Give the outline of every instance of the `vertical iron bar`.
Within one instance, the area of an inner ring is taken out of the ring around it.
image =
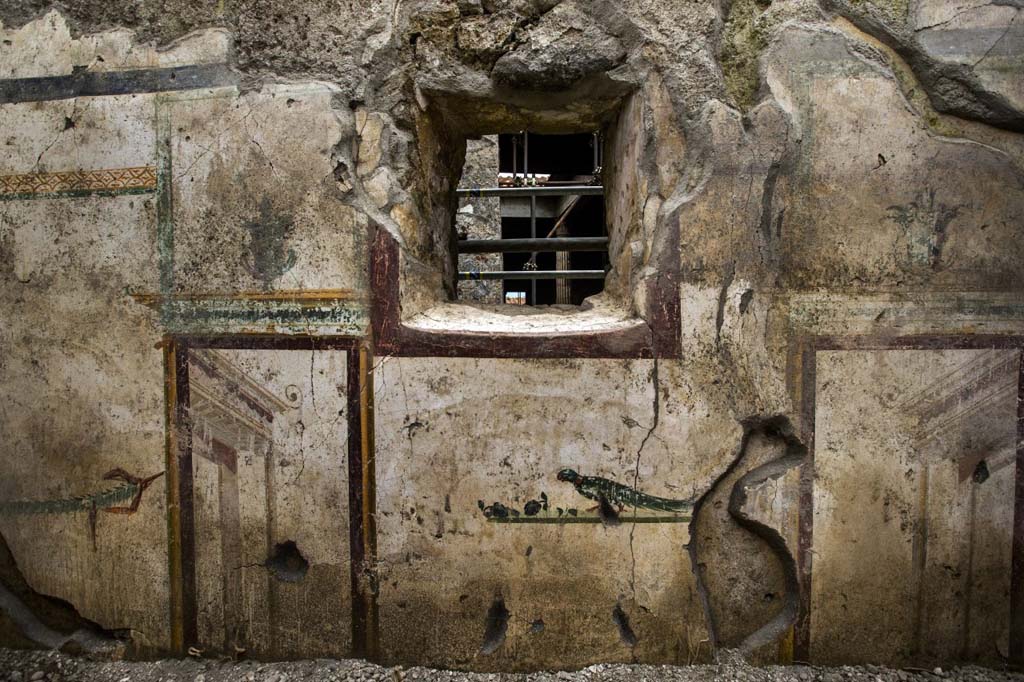
[[[512,146],[512,166],[513,170],[512,187],[517,186],[518,152],[518,138],[514,134],[511,138]],[[499,199],[499,222],[502,224],[499,226],[500,238],[505,238],[504,228],[504,222],[505,218],[501,216],[501,205],[502,199]],[[505,304],[508,291],[508,283],[503,281],[502,284],[502,294],[501,301]],[[508,258],[506,254],[502,254],[502,269],[507,270],[509,266]],[[500,160],[500,150],[499,152],[499,162]],[[500,162],[499,164],[499,172],[500,170]]]
[[[518,138],[512,136],[512,165],[513,171],[512,186],[516,186],[517,169],[518,153]]]
[[[593,173],[596,175],[601,165],[601,138],[599,132],[594,132],[593,137],[593,160],[594,164]],[[607,208],[602,208],[602,236],[608,236],[607,223]],[[602,267],[607,270],[610,264],[610,257],[607,248],[602,254]],[[601,186],[603,186],[603,168],[602,170]]]
[[[536,196],[530,196],[530,239],[537,239],[536,228]],[[524,180],[528,181],[528,154],[529,144],[528,131],[524,131]],[[537,279],[531,279],[531,305],[537,305]],[[536,252],[531,253],[530,261],[536,266]]]

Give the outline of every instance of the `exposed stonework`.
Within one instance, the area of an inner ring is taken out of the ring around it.
[[[570,0],[558,4],[539,21],[516,36],[518,44],[496,61],[491,72],[492,79],[500,86],[530,90],[558,90],[568,88],[584,78],[609,71],[621,64],[626,56],[625,49],[619,40],[605,31],[598,22],[589,17],[587,4]]]
[[[775,514],[774,505],[781,500],[773,499],[762,510],[755,501],[753,509],[747,508],[752,496],[751,489],[783,476],[806,461],[806,449],[791,432],[791,426],[782,419],[752,419],[745,422],[742,448],[733,467],[721,477],[696,507],[691,550],[704,593],[715,646],[737,650],[763,661],[776,660],[778,641],[795,617],[799,602],[799,586],[794,554],[795,518],[783,519],[782,532],[763,521]],[[794,489],[789,489],[780,502],[795,507]],[[765,547],[776,555],[766,562]]]
[[[479,197],[461,201],[455,217],[455,229],[459,238],[478,239],[501,239],[500,199]],[[498,136],[487,136],[477,140],[467,140],[466,161],[459,184],[459,188],[475,188],[491,186],[497,184],[498,168]],[[501,281],[493,280],[459,282],[458,300],[495,304],[503,302]],[[502,255],[493,254],[467,254],[459,256],[459,271],[475,271],[502,270]]]
[[[1021,34],[1018,15],[1024,9],[1014,2],[995,2],[957,9],[952,15],[920,25],[915,19],[927,16],[947,3],[919,2],[913,17],[905,2],[853,2],[849,0],[823,0],[824,7],[845,17],[863,30],[886,43],[910,63],[936,108],[966,118],[978,120],[1019,132],[1024,130],[1024,105],[1019,79],[999,75],[999,71],[1020,72]],[[958,25],[970,26],[971,14],[980,22],[981,30],[972,35],[971,30],[959,31],[952,41],[941,39],[941,32],[957,31]],[[956,45],[952,51],[943,45]]]
[[[74,654],[102,651],[115,657],[124,656],[124,644],[98,629],[95,624],[85,620],[67,603],[35,593],[28,585],[18,569],[5,540],[0,535],[0,625],[0,636],[8,648],[42,648],[59,649]]]

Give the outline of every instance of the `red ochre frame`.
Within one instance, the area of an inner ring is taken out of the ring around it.
[[[797,620],[793,628],[793,660],[809,663],[811,655],[811,586],[813,563],[814,477],[816,389],[816,355],[818,351],[845,350],[949,350],[1018,349],[1021,356],[1018,376],[1014,512],[1011,557],[1009,655],[1010,661],[1018,665],[1024,664],[1024,335],[1009,335],[934,334],[897,336],[875,335],[851,336],[813,336],[805,338],[791,357],[798,380],[801,411],[802,437],[808,449],[808,459],[801,469],[799,488],[797,561],[801,590]]]
[[[349,533],[336,541],[348,544],[350,556],[352,616],[352,656],[372,660],[377,656],[377,611],[370,569],[376,557],[374,452],[373,439],[372,353],[361,338],[344,337],[228,335],[224,336],[170,336],[163,340],[165,370],[167,503],[170,594],[171,648],[182,656],[198,643],[195,522],[193,490],[192,429],[189,417],[189,350],[195,348],[262,350],[305,350],[346,351],[346,370],[348,434]]]
[[[401,321],[400,262],[399,244],[385,228],[370,225],[370,275],[371,321],[376,355],[420,357],[529,358],[607,358],[632,359],[681,357],[681,346],[678,233],[674,228],[666,238],[657,276],[644,281],[648,311],[642,321],[646,323],[622,330],[519,335],[453,331],[428,331],[407,326]]]

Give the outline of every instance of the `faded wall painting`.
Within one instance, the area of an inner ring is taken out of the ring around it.
[[[648,361],[556,361],[435,360],[428,364],[386,357],[375,370],[375,393],[382,656],[387,661],[452,661],[461,666],[527,669],[558,659],[567,669],[600,660],[703,661],[710,655],[709,641],[688,548],[693,501],[710,474],[707,463],[681,454],[684,447],[715,448],[699,433],[690,434],[686,446],[673,428],[685,408],[680,396],[654,396],[667,370]],[[518,377],[511,386],[494,380],[498,371]],[[660,400],[660,423],[651,421],[651,400]],[[499,424],[487,420],[490,414],[506,415]],[[455,456],[456,448],[468,448],[469,456]],[[596,408],[609,418],[593,419]]]
[[[871,648],[881,660],[911,663],[950,657],[996,663],[1009,653],[1011,556],[1013,539],[1017,445],[1018,349],[958,350],[819,351],[818,355],[813,535],[814,539],[810,653],[818,660],[840,663],[857,659],[859,652]]]
[[[351,615],[348,520],[346,351],[238,350],[207,348],[189,351],[189,420],[192,431],[192,482],[194,513],[197,649],[235,656],[292,657],[301,655],[344,656],[350,652]],[[309,518],[328,518],[327,524],[309,525]]]
[[[755,662],[877,662],[931,668],[961,661],[1024,665],[1024,238],[1024,7],[1021,0],[949,3],[944,0],[416,0],[339,3],[290,0],[268,9],[195,0],[137,0],[137,12],[87,0],[0,2],[0,572],[39,602],[56,599],[125,655],[278,658],[351,655],[385,663],[501,672],[582,668],[600,662],[711,662],[727,650]],[[578,137],[582,167],[557,166]],[[0,635],[14,622],[0,603]]]

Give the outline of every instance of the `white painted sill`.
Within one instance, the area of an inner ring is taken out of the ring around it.
[[[647,325],[643,319],[620,307],[598,300],[589,299],[583,306],[560,305],[538,306],[489,305],[466,302],[449,302],[436,305],[404,321],[406,327],[422,331],[456,333],[483,333],[496,335],[519,336],[558,334],[574,334],[625,330]]]

